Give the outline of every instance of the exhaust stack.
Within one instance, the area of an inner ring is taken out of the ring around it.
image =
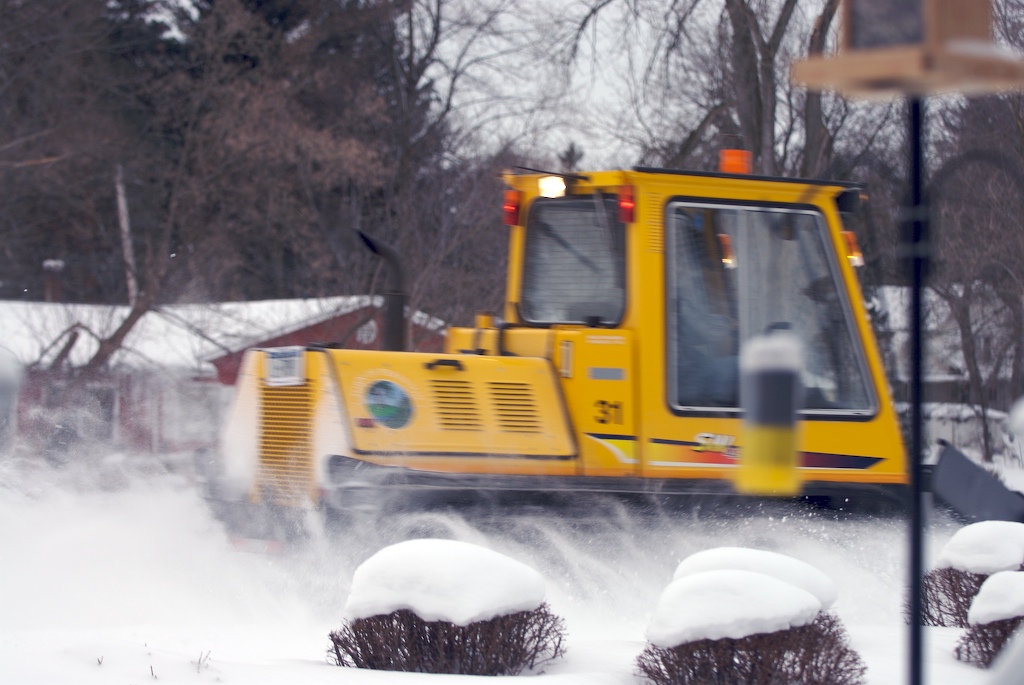
[[[397,250],[357,229],[356,231],[365,246],[372,252],[383,259],[387,265],[390,274],[389,287],[383,295],[384,299],[384,349],[390,351],[402,351],[406,350],[405,339],[405,318],[404,313],[407,300],[407,295],[404,284],[404,276]]]

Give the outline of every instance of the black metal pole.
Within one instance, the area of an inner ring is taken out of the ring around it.
[[[909,548],[910,633],[909,638],[909,685],[923,685],[922,580],[924,569],[923,551],[924,517],[922,462],[924,446],[922,409],[924,344],[923,335],[923,284],[927,273],[930,247],[928,233],[928,206],[924,191],[924,166],[923,103],[920,96],[912,96],[909,105],[909,138],[911,183],[910,202],[906,219],[905,248],[911,283],[911,381],[910,390],[911,412],[911,441],[909,459],[911,487],[911,518]]]

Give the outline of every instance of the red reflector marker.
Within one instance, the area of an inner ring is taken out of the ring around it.
[[[503,215],[505,224],[511,226],[519,225],[520,195],[520,191],[509,189],[504,192]]]
[[[619,190],[619,221],[623,223],[633,223],[635,215],[635,209],[634,188],[631,186],[622,186]]]
[[[375,423],[374,419],[366,417],[361,417],[356,419],[357,427],[364,428],[374,428],[376,424]]]

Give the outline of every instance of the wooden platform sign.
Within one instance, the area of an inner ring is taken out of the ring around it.
[[[816,56],[794,63],[791,76],[794,82],[815,90],[834,89],[846,95],[893,96],[947,92],[977,93],[1024,87],[1024,61],[1018,53],[995,44],[993,40],[991,0],[844,0],[839,54],[827,57]]]

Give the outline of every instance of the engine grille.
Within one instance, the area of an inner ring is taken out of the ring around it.
[[[307,384],[301,386],[263,387],[261,393],[261,419],[259,449],[259,469],[256,477],[258,490],[262,495],[263,501],[285,506],[302,506],[310,501],[313,487],[311,414],[312,416],[312,387]]]
[[[485,429],[485,416],[494,421],[497,428],[505,432],[526,433],[542,433],[542,423],[537,407],[533,389],[529,384],[510,382],[491,382],[486,385],[487,394],[484,398],[490,405],[481,407],[478,392],[472,382],[456,380],[432,380],[431,385],[439,426],[444,430],[463,431],[480,431]]]
[[[468,431],[478,431],[483,429],[482,421],[475,392],[471,384],[467,381],[449,380],[432,380],[430,384],[432,389],[438,420],[441,427],[447,430]]]
[[[534,396],[532,387],[524,383],[494,382],[489,383],[490,396],[500,429],[507,432],[526,433],[540,433],[542,425]]]

